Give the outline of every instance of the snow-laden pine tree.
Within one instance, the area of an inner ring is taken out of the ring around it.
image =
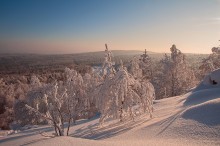
[[[212,54],[211,54],[206,58],[203,59],[201,64],[203,64],[199,67],[200,71],[201,78],[202,78],[206,75],[215,70],[220,68],[220,47],[213,47],[212,50]]]
[[[177,49],[175,45],[172,45],[171,49],[170,47],[171,55],[172,56],[169,56],[165,54],[164,58],[161,61],[162,67],[162,71],[160,83],[161,87],[160,88],[164,93],[164,97],[167,97],[179,95],[184,93],[196,85],[196,80],[193,72],[188,65],[186,61],[185,56],[179,49]]]
[[[96,73],[92,71],[89,75],[89,73],[87,73],[83,76],[85,92],[86,94],[86,101],[85,105],[86,105],[85,111],[87,115],[87,118],[91,118],[93,116],[97,113],[96,102],[97,99],[94,93],[96,92],[94,92],[98,86],[102,83],[103,79]]]
[[[130,66],[130,70],[129,70],[132,75],[135,79],[139,79],[142,78],[143,73],[142,75],[142,69],[140,67],[140,59],[137,57],[133,57],[133,59],[131,61]]]
[[[149,81],[153,79],[152,70],[152,63],[151,59],[147,54],[145,49],[144,55],[143,53],[140,57],[141,58],[134,57],[131,62],[130,67],[130,71],[131,75],[135,78],[136,82],[133,89],[141,96],[142,104],[144,104],[144,106],[142,106],[146,109],[147,107],[151,117],[152,117],[153,105],[153,101],[154,101],[156,97],[155,94],[155,90],[153,84]],[[147,100],[142,100],[145,99]]]
[[[133,75],[129,74],[127,70],[123,65],[122,60],[119,69],[119,71],[115,73],[113,66],[111,65],[106,67],[106,69],[111,71],[107,74],[102,84],[98,87],[96,92],[97,100],[97,106],[101,114],[100,120],[99,121],[101,125],[103,124],[104,120],[110,117],[117,119],[121,120],[122,121],[129,118],[134,119],[134,116],[138,113],[143,113],[147,111],[149,111],[151,118],[152,116],[152,110],[153,110],[152,106],[153,102],[152,101],[155,97],[154,89],[152,85],[153,84],[148,84],[148,82],[140,81],[138,79],[140,75],[141,71],[142,70],[138,70],[139,68],[138,62],[135,62],[139,60],[138,59],[134,59],[136,60],[131,62],[133,62],[136,69],[132,70],[135,76],[134,78]],[[112,64],[110,58],[106,61],[111,63],[107,64]],[[106,51],[107,55],[108,51]],[[102,66],[105,67],[107,66]],[[139,71],[138,73],[136,72]]]
[[[96,88],[100,83],[102,78],[93,72],[89,73],[85,73],[85,75],[83,76],[75,71],[76,70],[66,68],[65,70],[65,74],[67,74],[67,79],[68,79],[66,83],[67,87],[66,87],[68,95],[72,93],[68,93],[70,92],[74,92],[75,96],[74,96],[76,101],[77,101],[76,109],[75,109],[77,114],[77,118],[89,118],[93,116],[97,111],[96,106],[95,108],[96,99],[93,95],[93,93]]]
[[[105,48],[104,61],[102,67],[102,71],[101,76],[105,79],[106,77],[111,78],[113,75],[114,77],[115,71],[116,73],[114,66],[113,68],[114,63],[112,61],[113,54],[112,53],[108,48],[107,44],[105,44],[106,50]]]
[[[169,81],[171,80],[166,78],[171,78],[170,77],[170,75],[167,77],[168,72],[169,74],[169,70],[171,67],[170,61],[171,59],[169,58],[171,57],[166,54],[165,53],[163,60],[162,58],[158,64],[157,63],[156,72],[153,74],[155,74],[154,83],[156,92],[156,96],[158,99],[165,98],[169,96],[169,94],[167,94],[167,90],[170,90],[170,85],[166,83],[167,79]],[[164,74],[165,72],[166,74]]]
[[[144,54],[141,55],[139,61],[140,59],[140,67],[142,71],[142,78],[148,79],[149,80],[153,80],[153,70],[151,57],[148,55],[146,49],[145,50]]]

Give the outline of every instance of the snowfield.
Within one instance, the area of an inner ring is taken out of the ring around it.
[[[196,88],[192,91],[184,95],[155,101],[154,105],[155,111],[154,111],[153,119],[150,119],[148,114],[136,117],[134,121],[131,120],[121,123],[115,120],[110,120],[104,123],[104,127],[99,127],[98,120],[98,116],[88,120],[79,120],[76,124],[71,126],[70,133],[71,133],[69,137],[65,136],[52,138],[43,136],[42,135],[51,136],[54,128],[47,126],[39,126],[28,129],[6,136],[0,137],[0,145],[11,146],[23,145],[46,146],[65,145],[86,146],[144,146],[149,145],[154,146],[163,145],[169,145],[173,146],[180,145],[220,145],[220,84],[219,86],[220,73],[216,71],[217,72],[211,74]],[[212,85],[210,81],[214,78],[217,84]]]

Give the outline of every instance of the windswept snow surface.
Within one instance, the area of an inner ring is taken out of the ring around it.
[[[62,145],[67,146],[73,145],[78,146],[144,146],[148,145],[155,146],[160,146],[169,145],[173,146],[180,145],[220,145],[220,88],[219,83],[214,85],[208,84],[204,80],[199,86],[189,93],[182,96],[178,96],[161,100],[155,101],[154,108],[155,106],[154,118],[150,120],[149,115],[142,115],[135,118],[135,121],[129,120],[122,123],[112,120],[106,122],[103,127],[99,127],[98,122],[98,116],[88,120],[79,120],[76,125],[73,125],[70,130],[71,135],[68,138],[67,136],[52,138],[48,138],[41,135],[42,132],[48,135],[52,135],[53,129],[48,126],[40,126],[18,132],[18,133],[7,136],[0,137],[0,145],[15,146],[19,145],[50,146]],[[216,82],[220,77],[215,75]]]

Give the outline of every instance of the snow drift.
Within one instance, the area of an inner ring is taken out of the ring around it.
[[[159,135],[162,137],[171,138],[181,138],[191,140],[199,140],[207,143],[204,144],[212,144],[210,145],[220,144],[220,106],[220,69],[216,70],[205,77],[203,81],[191,92],[183,96],[184,99],[179,111],[176,115],[170,116],[173,120],[167,128]]]
[[[202,124],[204,124],[208,126],[215,126],[220,125],[220,117],[219,119],[220,111],[220,95],[219,98],[215,99],[202,103],[201,104],[190,107],[190,108],[183,112],[182,116],[184,119],[188,119],[196,121]],[[220,137],[220,132],[219,135]]]
[[[212,88],[220,88],[220,69],[218,69],[205,76],[204,80],[196,87],[194,91],[202,90]]]

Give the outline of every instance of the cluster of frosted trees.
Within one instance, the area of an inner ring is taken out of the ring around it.
[[[65,75],[66,77],[65,81],[59,81],[61,82],[54,81],[54,83],[48,84],[42,84],[36,76],[32,76],[31,81],[31,89],[28,93],[27,102],[22,101],[18,101],[15,105],[15,113],[17,121],[20,121],[23,125],[30,123],[34,124],[45,123],[51,124],[54,127],[56,135],[60,136],[64,135],[64,123],[67,122],[68,127],[66,131],[66,135],[70,134],[69,133],[69,128],[71,124],[75,122],[76,119],[87,117],[91,117],[96,112],[95,103],[92,98],[88,95],[90,94],[91,88],[95,87],[98,83],[98,79],[94,76],[87,74],[82,76],[73,69],[65,68]],[[24,120],[28,118],[28,121]]]
[[[211,54],[206,58],[203,59],[200,68],[199,66],[200,71],[200,75],[203,77],[207,74],[219,68],[220,68],[220,47],[213,47],[212,50],[212,54]]]
[[[149,111],[150,117],[152,117],[153,107],[153,101],[155,98],[155,93],[153,85],[148,81],[143,78],[141,68],[139,67],[140,61],[135,57],[131,62],[131,73],[128,72],[126,67],[124,67],[122,60],[118,71],[114,69],[112,61],[112,54],[106,46],[105,55],[105,60],[103,64],[102,71],[102,77],[103,81],[100,85],[96,90],[97,102],[98,108],[101,114],[100,121],[99,119],[101,125],[105,119],[112,117],[120,120],[121,121],[128,119],[134,119],[135,116]]]
[[[4,130],[6,130],[10,129],[10,123],[13,122],[14,118],[14,109],[13,111],[14,99],[17,98],[23,99],[27,96],[25,96],[25,92],[27,92],[29,88],[29,86],[21,81],[24,79],[24,80],[26,79],[22,76],[18,76],[20,80],[16,80],[14,77],[10,77],[10,81],[12,81],[13,82],[8,82],[7,79],[0,78],[0,128]]]
[[[119,66],[116,70],[113,60],[113,55],[106,45],[106,49],[104,55],[104,61],[100,70],[82,75],[73,69],[66,68],[64,72],[65,79],[61,81],[54,80],[52,83],[41,83],[39,79],[35,76],[31,76],[31,84],[30,89],[27,95],[27,100],[25,101],[16,100],[14,107],[15,117],[16,121],[24,125],[29,123],[36,124],[46,123],[53,125],[56,135],[60,136],[69,134],[70,124],[81,118],[89,118],[93,116],[98,112],[100,113],[99,125],[102,125],[106,119],[110,118],[120,120],[118,121],[134,120],[137,115],[148,113],[151,119],[153,114],[153,101],[155,98],[155,94],[160,97],[169,97],[183,94],[196,85],[196,79],[193,71],[187,63],[185,55],[174,45],[170,48],[171,55],[166,54],[156,67],[146,52],[140,56],[136,56],[125,66],[121,60]],[[220,50],[218,47],[212,49],[213,53],[208,58],[204,59],[200,68],[203,73],[208,72],[220,67]],[[66,133],[64,130],[64,123],[67,123]]]
[[[68,135],[70,125],[75,122],[76,119],[83,118],[88,118],[93,116],[98,112],[100,112],[100,124],[102,125],[107,118],[119,119],[119,121],[129,120],[130,119],[134,120],[135,116],[148,112],[151,118],[152,117],[153,107],[153,101],[155,98],[155,93],[153,85],[147,80],[145,78],[142,72],[142,68],[138,65],[145,63],[142,59],[134,58],[131,62],[131,69],[130,74],[125,66],[124,68],[123,62],[120,63],[120,67],[116,70],[112,61],[112,53],[108,49],[106,44],[106,47],[103,65],[99,73],[87,73],[83,76],[73,69],[66,68],[64,72],[65,76],[65,81],[55,81],[49,84],[42,84],[36,76],[31,76],[31,89],[28,93],[26,102],[17,100],[15,106],[14,105],[15,111],[16,119],[25,125],[29,122],[34,124],[45,123],[51,124],[54,127],[56,135],[61,136],[65,134],[64,129],[64,123],[67,122],[67,126],[66,135]]]
[[[178,49],[177,49],[175,45],[172,45],[171,49],[170,47],[171,54],[169,57],[166,53],[164,57],[160,62],[160,74],[158,75],[158,79],[159,93],[162,94],[163,97],[170,97],[180,95],[184,93],[185,93],[196,85],[196,78],[192,69],[190,68],[188,63],[187,63],[185,55]]]

